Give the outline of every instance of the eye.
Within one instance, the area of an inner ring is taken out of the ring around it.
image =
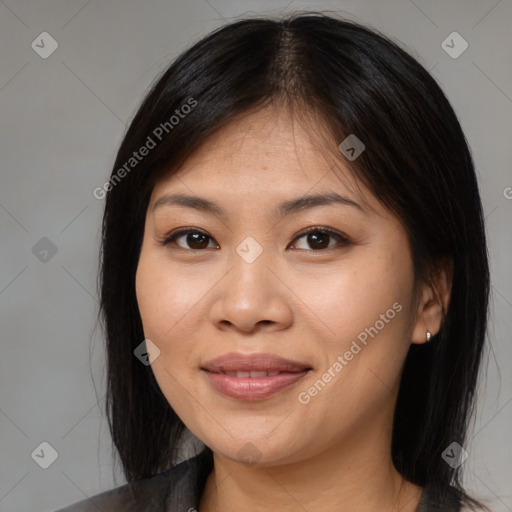
[[[343,234],[330,228],[314,226],[304,231],[294,239],[295,245],[297,240],[305,239],[305,246],[307,243],[312,250],[319,251],[329,249],[336,245],[345,246],[350,244],[350,240]],[[329,239],[334,239],[338,242],[331,244]],[[298,249],[304,250],[308,250],[308,247],[298,247]]]
[[[297,245],[297,241],[305,238],[305,243],[310,247],[295,247],[296,249],[305,250],[313,249],[315,251],[319,251],[332,248],[337,245],[342,246],[346,246],[350,244],[350,240],[343,234],[330,228],[314,226],[305,230],[294,239],[293,245]],[[182,229],[172,233],[159,243],[165,246],[170,244],[174,244],[183,249],[196,250],[201,250],[209,248],[220,248],[218,244],[210,245],[210,242],[214,242],[214,239],[205,232],[198,229]]]
[[[214,240],[206,233],[197,229],[183,229],[169,235],[160,243],[165,246],[174,243],[179,247],[184,249],[199,250],[208,248],[209,242]],[[218,249],[218,245],[213,247]],[[188,246],[181,244],[188,244]]]

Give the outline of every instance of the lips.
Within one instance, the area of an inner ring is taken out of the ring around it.
[[[200,367],[206,374],[211,385],[219,392],[232,398],[247,400],[256,400],[265,398],[294,384],[303,378],[312,369],[309,365],[271,354],[259,353],[248,354],[230,353],[207,362]]]
[[[213,372],[218,373],[240,378],[254,378],[269,377],[276,376],[282,372],[279,371],[260,370],[262,371],[229,371]]]
[[[245,354],[237,353],[229,353],[209,361],[202,366],[203,369],[215,373],[240,372],[290,372],[300,372],[311,367],[309,365],[280,357],[272,354],[260,353]]]

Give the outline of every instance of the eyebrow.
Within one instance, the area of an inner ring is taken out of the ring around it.
[[[277,215],[283,217],[295,212],[319,206],[333,204],[339,204],[353,207],[362,212],[364,212],[363,208],[353,200],[334,192],[311,195],[296,198],[280,203],[276,208]],[[193,208],[207,213],[211,213],[222,217],[226,217],[226,211],[218,204],[208,199],[195,196],[190,196],[182,194],[166,194],[158,199],[154,204],[152,208],[153,212],[160,207],[176,205]]]

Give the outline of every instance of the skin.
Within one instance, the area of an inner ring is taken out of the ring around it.
[[[422,489],[404,480],[394,467],[390,456],[393,413],[403,364],[411,343],[425,343],[427,328],[434,336],[442,322],[442,303],[447,307],[450,292],[446,272],[440,272],[435,284],[440,294],[430,286],[416,284],[407,235],[402,225],[349,171],[340,153],[336,168],[310,133],[322,133],[321,124],[309,130],[285,109],[268,108],[234,121],[197,150],[176,173],[165,177],[155,185],[147,212],[144,236],[136,278],[137,297],[145,334],[161,351],[151,366],[163,394],[189,429],[214,452],[214,471],[209,475],[198,512],[246,510],[319,511],[415,511]],[[308,364],[313,369],[298,383],[263,400],[245,401],[226,397],[215,390],[199,367],[210,359],[229,352],[267,352]],[[298,394],[311,388],[367,327],[371,326],[396,303],[403,307],[306,405],[298,400]],[[314,206],[280,217],[275,214],[276,205],[292,198],[334,191],[359,204],[363,209],[341,204]],[[180,205],[165,204],[153,209],[159,199],[174,192],[213,200],[226,211],[224,216]],[[248,235],[254,238],[264,251],[253,263],[247,263],[235,250]],[[207,238],[189,239],[185,234],[164,246],[161,242],[172,232],[185,227],[199,229],[207,233]],[[320,231],[323,226],[337,231],[349,238],[348,245]],[[256,447],[257,463],[243,462],[249,442]],[[311,226],[318,226],[317,240],[299,233]]]

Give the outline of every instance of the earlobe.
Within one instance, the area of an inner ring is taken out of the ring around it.
[[[431,299],[425,301],[421,301],[418,307],[418,311],[415,325],[413,331],[411,342],[417,344],[422,344],[431,341],[431,338],[439,332],[443,318],[442,309],[439,303]]]
[[[450,302],[453,271],[453,267],[451,263],[447,263],[440,268],[432,278],[431,283],[423,285],[415,322],[411,342],[417,344],[423,344],[429,342],[440,330]]]

